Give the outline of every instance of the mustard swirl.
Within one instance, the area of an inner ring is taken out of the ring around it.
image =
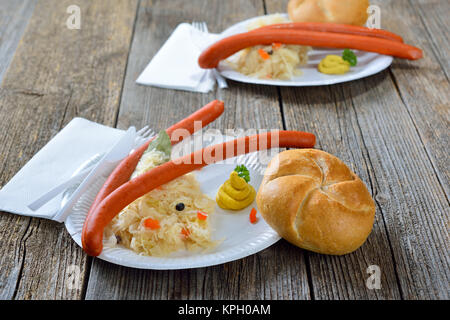
[[[256,192],[254,188],[246,182],[243,178],[239,177],[238,173],[234,171],[230,174],[230,178],[222,184],[216,196],[216,201],[219,206],[224,209],[229,210],[239,210],[243,209],[251,204],[254,200],[256,196]]]

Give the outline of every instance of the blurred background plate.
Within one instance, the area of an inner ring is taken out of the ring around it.
[[[333,54],[342,55],[342,49],[330,49],[314,48],[308,53],[309,59],[308,64],[299,68],[303,71],[303,75],[294,77],[290,80],[260,79],[247,76],[233,70],[226,60],[219,63],[218,72],[226,78],[241,82],[266,85],[283,86],[315,86],[328,85],[350,81],[367,77],[377,73],[389,67],[393,61],[393,57],[364,51],[353,50],[358,58],[358,62],[357,66],[351,68],[349,72],[343,75],[328,75],[321,73],[317,70],[318,63],[329,54]],[[260,16],[240,22],[230,27],[223,32],[221,36],[225,37],[248,31],[248,26],[255,20],[269,16]],[[233,62],[237,57],[237,53],[228,59]],[[281,15],[287,18],[287,13]]]

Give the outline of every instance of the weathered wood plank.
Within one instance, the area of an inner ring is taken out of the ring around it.
[[[1,140],[5,142],[0,145],[0,184],[4,185],[44,144],[75,116],[80,116],[111,125],[115,122],[138,1],[121,1],[112,6],[109,1],[76,1],[81,10],[81,30],[69,30],[65,24],[67,17],[66,8],[74,2],[68,1],[41,1],[36,4],[35,10],[0,89],[0,114]],[[41,219],[34,219],[2,213],[0,217],[0,266],[1,270],[0,289],[1,299],[81,299],[88,258],[73,241],[61,224]],[[79,269],[81,286],[72,290],[68,287],[69,265]]]
[[[424,299],[449,298],[449,265],[447,248],[449,211],[445,193],[434,170],[410,112],[398,92],[396,84],[387,71],[366,79],[326,88],[304,88],[300,90],[285,88],[281,90],[287,128],[294,129],[304,127],[317,133],[320,148],[339,156],[355,170],[368,185],[377,203],[376,223],[367,243],[356,253],[341,257],[326,257],[314,254],[310,256],[314,297],[318,299],[351,298],[387,298]],[[421,93],[429,88],[419,82],[432,77],[429,73],[440,72],[439,68],[429,69],[421,65],[431,63],[426,59],[415,63],[395,62],[393,69],[402,66],[403,77],[400,86],[415,78],[415,89],[409,88],[410,94]],[[382,8],[383,27],[407,36],[400,28],[400,22],[393,27],[388,22],[395,21],[416,23],[417,17],[403,6],[396,7],[401,1],[384,2]],[[382,274],[382,290],[368,290],[365,286],[365,269],[370,264],[380,265]],[[268,10],[279,11],[279,3],[267,0]],[[435,100],[441,98],[436,90],[429,95]],[[442,134],[439,128],[435,128],[437,134]],[[418,43],[425,48],[426,43]],[[437,112],[428,110],[427,114]],[[430,118],[437,119],[433,113]],[[438,141],[444,145],[448,142]]]
[[[0,83],[7,68],[13,57],[15,51],[34,9],[35,4],[38,0],[24,0],[20,1],[1,1],[0,4]]]
[[[416,11],[426,29],[426,35],[433,49],[433,53],[436,57],[445,73],[447,80],[449,79],[450,67],[450,58],[448,54],[450,51],[450,41],[449,37],[450,31],[450,27],[448,23],[448,18],[450,14],[450,2],[443,0],[425,0],[413,1],[409,0],[410,6]],[[412,33],[412,30],[407,30]]]
[[[412,124],[408,124],[412,138],[415,131],[419,138],[402,141],[396,145],[402,144],[402,149],[410,151],[409,155],[399,148],[398,151],[402,158],[406,156],[409,161],[405,161],[405,176],[409,176],[410,188],[405,195],[405,199],[402,204],[404,209],[409,204],[413,205],[413,215],[402,223],[403,229],[396,228],[392,230],[401,233],[397,235],[403,244],[396,253],[396,260],[405,259],[404,277],[400,278],[401,287],[406,287],[405,298],[448,298],[450,293],[449,271],[448,234],[449,209],[448,202],[450,173],[449,172],[450,162],[447,151],[450,138],[449,133],[450,88],[448,80],[448,40],[442,39],[448,36],[448,26],[445,22],[448,16],[450,4],[444,0],[427,2],[395,1],[382,1],[383,17],[387,17],[388,21],[395,21],[395,30],[404,37],[406,42],[415,44],[424,50],[424,59],[414,62],[396,60],[391,68],[392,78],[398,90],[402,101],[407,110],[407,114],[402,113],[400,117],[410,117]],[[401,222],[397,216],[393,215],[391,222]],[[416,245],[419,247],[417,251],[408,249]],[[430,15],[422,13],[430,8]],[[432,167],[426,165],[427,160],[431,161]],[[403,132],[402,128],[396,126],[399,133]],[[409,230],[414,230],[414,235],[409,234]],[[391,237],[391,229],[388,229]]]
[[[276,88],[247,85],[230,82],[230,89],[207,94],[199,94],[140,86],[135,84],[135,79],[168,37],[178,23],[185,22],[206,20],[211,32],[219,32],[231,24],[250,17],[264,13],[262,1],[257,0],[225,1],[216,0],[212,1],[201,0],[191,1],[188,6],[181,0],[171,1],[142,1],[138,16],[135,35],[129,60],[119,116],[118,127],[125,128],[130,125],[141,126],[148,124],[157,129],[162,129],[185,116],[216,97],[225,101],[226,111],[212,126],[219,129],[234,128],[281,128],[282,124]],[[223,265],[199,269],[172,271],[149,271],[124,268],[94,259],[92,266],[86,295],[87,299],[258,299],[266,298],[281,299],[309,299],[309,290],[303,252],[282,241],[277,244],[253,256]]]
[[[391,83],[380,84],[376,89],[371,81],[356,89],[350,87],[346,94],[352,96],[357,118],[368,153],[370,164],[375,174],[375,197],[383,215],[394,255],[400,284],[405,299],[423,299],[448,298],[450,273],[448,257],[448,227],[449,209],[447,200],[414,126]],[[360,91],[365,91],[364,94],[354,95]]]
[[[450,88],[448,76],[449,68],[449,43],[448,39],[449,27],[447,22],[450,11],[450,3],[445,0],[421,2],[417,1],[411,2],[406,0],[378,2],[382,10],[382,18],[392,24],[386,26],[393,29],[404,37],[405,42],[414,44],[424,50],[424,59],[412,62],[404,60],[396,59],[391,68],[392,76],[397,87],[401,98],[408,111],[408,115],[412,120],[429,158],[433,164],[433,168],[439,178],[439,183],[444,190],[448,199],[450,192],[450,161],[447,150],[450,139],[450,133],[448,129],[450,124]]]

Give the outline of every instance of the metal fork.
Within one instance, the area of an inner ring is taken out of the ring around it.
[[[208,72],[211,72],[214,76],[218,84],[219,88],[223,89],[224,88],[228,88],[228,86],[226,80],[218,73],[216,69],[212,69]],[[205,33],[209,33],[208,28],[206,22],[201,22],[193,21],[191,25],[196,29],[200,31]],[[208,44],[203,39],[201,45],[196,44],[198,45],[196,46],[203,50]]]
[[[157,135],[156,134],[149,126],[144,126],[143,128],[136,132],[136,136],[135,141],[134,148],[138,147],[147,141],[151,138]]]
[[[65,203],[66,199],[75,191],[80,184],[88,175],[94,167],[103,157],[106,153],[98,153],[93,156],[89,159],[68,179],[44,194],[34,201],[27,206],[32,210],[35,211],[37,210],[54,198],[59,194],[64,191],[63,195],[63,199],[62,203]],[[143,128],[136,132],[136,135],[134,143],[133,150],[140,146],[151,138],[156,135],[154,131],[147,126],[143,127]]]

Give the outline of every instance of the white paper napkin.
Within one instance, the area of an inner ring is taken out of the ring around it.
[[[71,177],[75,170],[79,168],[83,163],[97,154],[107,152],[123,135],[124,131],[105,126],[80,118],[75,118],[40,150],[0,191],[0,210],[22,215],[39,217],[51,219],[60,208],[62,195],[56,197],[37,211],[31,210],[26,206],[47,191]]]
[[[198,66],[198,58],[203,48],[206,47],[205,43],[212,43],[218,39],[220,35],[205,33],[201,32],[190,25],[186,23],[181,23],[174,31],[166,42],[157,53],[138,78],[136,82],[140,84],[173,89],[206,93],[214,89],[215,77],[212,71],[203,69]]]

